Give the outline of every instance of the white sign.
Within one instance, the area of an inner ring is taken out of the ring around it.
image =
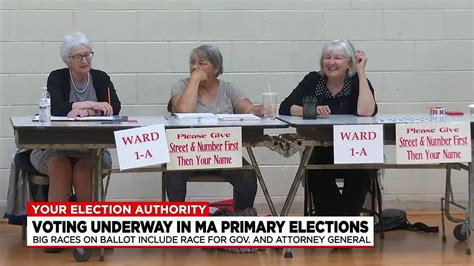
[[[430,123],[396,124],[396,156],[398,164],[440,163],[455,162],[471,162],[471,143],[470,126],[469,122],[453,122],[449,123]]]
[[[149,126],[117,131],[114,132],[120,170],[155,165],[170,161],[167,146],[167,142],[165,130],[163,124]]]
[[[335,125],[333,130],[334,150],[334,164],[349,164],[372,163],[383,163],[384,159],[383,146],[383,129],[382,125]]]
[[[231,168],[242,167],[242,136],[240,127],[217,127],[214,128],[169,129],[166,131],[170,156],[170,162],[167,166],[167,170],[200,169],[223,168]]]

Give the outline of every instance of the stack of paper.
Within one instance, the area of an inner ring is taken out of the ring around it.
[[[217,119],[216,115],[215,115],[212,113],[175,113],[173,114],[176,118],[181,119]]]
[[[79,117],[75,117],[55,116],[51,116],[51,121],[127,121],[129,117],[125,116],[95,116]],[[33,117],[33,121],[39,121],[39,116],[37,115]]]
[[[260,120],[261,118],[252,114],[216,114],[219,120],[228,121],[243,121]]]

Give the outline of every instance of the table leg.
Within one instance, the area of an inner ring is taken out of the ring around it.
[[[103,195],[104,195],[102,175],[102,164],[101,166],[102,158],[102,149],[91,149],[91,160],[92,164],[91,171],[91,201],[100,201],[98,202],[104,201]],[[99,257],[99,261],[104,261],[104,248],[101,248]],[[90,252],[90,249],[85,251]]]
[[[468,175],[468,207],[467,209],[468,213],[467,217],[468,223],[466,234],[467,232],[467,240],[466,246],[467,244],[466,253],[467,255],[471,255],[471,248],[470,250],[471,242],[471,231],[474,230],[474,195],[473,197],[474,189],[474,165],[473,160],[474,154],[474,150],[472,150],[471,157],[471,162],[467,165],[469,166]]]
[[[103,194],[102,171],[101,163],[102,155],[102,149],[91,149],[91,159],[92,163],[91,174],[91,190],[92,188],[91,199],[93,201],[103,201]]]
[[[251,147],[246,147],[248,153],[253,167],[256,173],[257,178],[260,184],[260,186],[262,190],[268,205],[273,216],[278,216],[278,213],[277,213],[272,200],[262,175],[255,157]]]
[[[292,205],[300,184],[303,178],[305,168],[309,161],[311,155],[314,148],[313,146],[306,146],[303,152],[303,155],[293,182],[290,189],[289,193],[287,197],[284,205],[280,214],[280,216],[287,216]]]
[[[468,191],[468,200],[469,198],[468,206],[469,216],[468,218],[471,230],[474,230],[474,194],[473,196],[474,190],[474,164],[472,160],[473,160],[474,156],[474,149],[472,152],[471,162],[467,165],[469,165],[468,182],[469,186]]]
[[[305,168],[309,161],[311,155],[314,148],[313,146],[307,146],[304,150],[298,169],[292,184],[284,205],[280,214],[280,216],[288,216],[289,211],[292,205],[300,184],[304,176]],[[293,254],[291,249],[287,248],[284,252],[284,258],[293,258]]]

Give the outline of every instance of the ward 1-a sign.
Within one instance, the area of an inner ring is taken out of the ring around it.
[[[114,133],[120,170],[156,165],[168,162],[170,161],[167,146],[167,142],[165,130],[163,123],[145,127],[139,127],[125,130],[115,131]]]
[[[334,153],[334,164],[341,164],[383,163],[384,159],[383,150],[383,129],[382,125],[335,125],[333,129]]]
[[[224,168],[233,168],[242,167],[242,138],[241,127],[218,127],[214,128],[204,128],[170,129],[166,130],[170,157],[170,163],[167,164],[167,170],[203,169]]]
[[[422,123],[396,124],[396,156],[398,164],[440,163],[459,162],[471,162],[471,134],[469,122],[449,122],[444,123]]]

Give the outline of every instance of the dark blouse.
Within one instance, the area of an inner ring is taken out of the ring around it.
[[[359,93],[359,79],[357,74],[351,78],[350,85],[350,93],[347,95],[337,95],[334,97],[328,97],[325,95],[317,95],[317,105],[319,106],[328,105],[331,110],[331,114],[352,114],[357,115],[357,105]],[[294,105],[303,106],[303,99],[309,96],[315,96],[316,87],[322,78],[318,72],[311,72],[304,77],[304,78],[285,100],[280,104],[279,113],[281,115],[290,115],[290,108]],[[373,96],[374,94],[374,90],[369,80],[368,83]],[[377,103],[372,116],[376,114],[378,110]]]
[[[72,103],[70,103],[70,93],[71,87],[69,69],[67,68],[63,68],[51,72],[48,78],[47,83],[48,91],[51,97],[51,114],[55,116],[66,116],[72,109]],[[113,109],[113,114],[118,115],[121,109],[121,103],[111,81],[109,76],[104,72],[99,70],[91,69],[90,72],[94,88],[95,88],[98,102],[109,102],[109,92],[110,94],[110,103]]]

